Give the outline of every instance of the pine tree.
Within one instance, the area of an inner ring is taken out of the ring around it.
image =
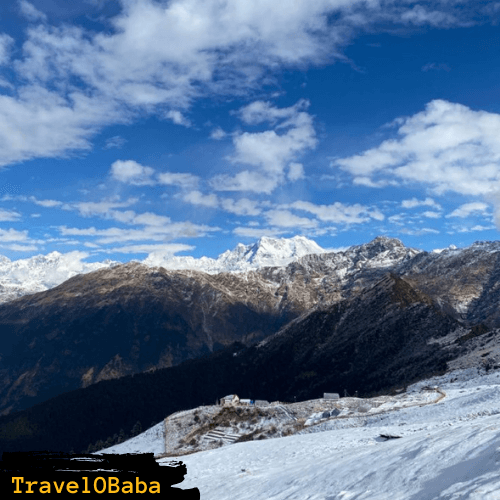
[[[122,427],[119,432],[118,438],[117,442],[118,444],[124,442],[127,438],[123,429]]]
[[[133,427],[131,431],[132,438],[142,433],[142,426],[140,422],[141,421],[137,421],[135,425]]]

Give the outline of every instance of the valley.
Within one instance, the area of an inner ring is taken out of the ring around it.
[[[286,403],[315,400],[325,392],[359,394],[359,398],[371,398],[449,371],[473,367],[495,371],[500,365],[497,290],[499,243],[482,241],[463,249],[452,248],[428,253],[405,247],[399,240],[379,237],[368,243],[337,252],[320,252],[302,255],[306,242],[289,241],[262,239],[251,247],[240,246],[223,258],[236,268],[238,259],[252,270],[211,273],[186,269],[174,270],[133,262],[80,274],[48,290],[23,296],[0,305],[1,353],[0,366],[1,384],[0,450],[50,449],[82,452],[121,433],[128,434],[138,421],[145,429],[176,412],[209,405],[226,393]],[[277,262],[289,261],[283,266],[270,266],[274,252]],[[244,436],[224,431],[234,441]],[[71,432],[73,424],[82,429],[78,436]]]

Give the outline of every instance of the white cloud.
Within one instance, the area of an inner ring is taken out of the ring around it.
[[[68,206],[69,210],[76,209],[83,217],[101,216],[108,218],[115,218],[116,208],[121,208],[128,207],[138,202],[138,198],[131,198],[123,202],[116,200],[107,200],[96,202],[77,202]],[[131,213],[135,215],[132,211]]]
[[[26,245],[14,243],[6,244],[4,244],[0,237],[0,248],[16,252],[30,252],[37,251],[38,247],[35,245],[26,244]]]
[[[165,185],[175,185],[184,188],[189,188],[196,187],[199,182],[199,177],[188,173],[177,173],[166,172],[158,174],[158,183]]]
[[[107,139],[105,145],[103,149],[120,149],[124,146],[127,141],[127,140],[120,136],[114,136],[112,137]]]
[[[64,205],[63,203],[57,200],[49,200],[51,199],[40,200],[33,196],[28,197],[24,195],[18,195],[14,196],[10,195],[4,195],[0,201],[12,201],[31,202],[37,205],[42,206],[46,208],[51,208]]]
[[[0,243],[19,242],[24,242],[28,241],[28,230],[18,231],[12,228],[7,230],[4,229],[0,229]]]
[[[242,198],[236,201],[230,198],[220,198],[213,193],[206,195],[198,191],[192,191],[182,195],[181,197],[183,201],[196,205],[208,207],[208,208],[221,209],[229,213],[244,216],[253,216],[258,215],[263,211],[258,206],[258,202],[247,198]]]
[[[453,15],[437,10],[430,11],[421,5],[416,5],[410,10],[408,10],[402,14],[401,19],[405,22],[417,25],[422,25],[427,24],[440,27],[449,26],[457,23],[457,19]]]
[[[428,218],[432,218],[436,219],[441,217],[441,213],[440,212],[430,211],[426,211],[421,213],[422,216]]]
[[[90,97],[76,92],[62,98],[56,91],[45,89],[36,83],[19,89],[16,96],[0,95],[0,166],[39,157],[62,157],[76,150],[87,150],[91,148],[90,138],[104,126],[113,123],[121,123],[125,121],[124,114],[120,113],[113,101],[97,96]]]
[[[404,225],[404,219],[403,215],[399,214],[396,214],[389,217],[388,216],[388,221],[390,222],[401,226]]]
[[[421,67],[422,71],[427,72],[432,70],[437,71],[443,70],[447,72],[451,71],[451,69],[447,64],[443,63],[428,63]]]
[[[441,209],[441,205],[438,203],[433,199],[429,197],[428,197],[424,200],[418,200],[418,199],[414,197],[411,199],[402,200],[401,205],[404,208],[413,208],[423,206],[428,206],[433,207],[437,209]]]
[[[154,114],[184,125],[188,123],[184,113],[196,98],[215,95],[241,95],[267,81],[268,69],[315,65],[346,58],[341,51],[360,30],[374,32],[394,26],[426,25],[444,27],[463,25],[477,14],[472,1],[470,6],[460,0],[421,2],[417,7],[410,3],[372,0],[285,0],[278,2],[263,0],[177,0],[168,2],[152,0],[122,0],[120,13],[108,20],[109,30],[98,32],[67,24],[52,26],[45,24],[32,25],[26,32],[21,54],[12,66],[18,81],[24,82],[14,95],[0,97],[0,166],[39,157],[60,157],[75,151],[89,149],[91,138],[106,125],[128,123],[139,115]],[[247,112],[255,119],[260,115],[282,119],[285,112],[262,102]],[[20,13],[32,21],[46,20],[46,16],[26,0],[19,0]],[[242,137],[242,148],[248,139],[279,142],[271,133],[257,138]],[[74,80],[79,82],[78,89],[73,86]]]
[[[497,192],[500,187],[500,115],[483,111],[474,111],[465,106],[441,100],[436,100],[429,103],[424,111],[411,117],[398,119],[395,123],[399,125],[398,138],[384,141],[380,146],[351,157],[335,160],[333,164],[353,175],[355,180],[359,177],[372,179],[374,183],[382,181],[395,180],[409,183],[414,182],[428,185],[435,194],[442,194],[449,191],[467,195],[486,195]]]
[[[202,237],[219,230],[221,228],[204,225],[196,224],[186,221],[182,222],[166,222],[160,225],[147,225],[138,229],[126,229],[114,227],[103,229],[96,229],[95,227],[85,228],[69,228],[61,225],[58,229],[63,236],[83,236],[96,238],[96,243],[104,245],[126,242],[164,241],[181,238],[189,238]]]
[[[0,208],[0,220],[1,222],[14,221],[18,220],[21,216],[21,214],[17,212],[9,210],[5,210]]]
[[[241,227],[234,228],[233,233],[234,235],[253,238],[259,238],[263,236],[273,237],[280,236],[288,231],[278,228],[268,228],[246,227]]]
[[[191,245],[181,244],[142,244],[140,245],[131,245],[119,247],[110,248],[102,251],[109,253],[119,253],[130,254],[132,253],[137,254],[144,253],[149,254],[154,253],[156,254],[160,252],[164,255],[173,255],[176,253],[183,251],[193,250],[195,247]]]
[[[38,10],[35,6],[26,0],[19,0],[18,4],[21,14],[29,20],[32,21],[42,21],[46,20],[47,16],[42,12]]]
[[[220,127],[216,127],[218,128],[213,129],[210,135],[211,138],[215,140],[220,140],[227,136],[227,133]]]
[[[277,179],[274,177],[264,175],[258,172],[244,170],[233,176],[221,174],[212,178],[209,183],[216,191],[250,191],[258,193],[265,193],[269,194],[274,190],[278,183]]]
[[[14,39],[8,35],[0,32],[0,66],[9,63],[10,59],[11,48],[14,42]],[[11,86],[8,83],[7,86]]]
[[[185,193],[182,198],[185,201],[195,205],[198,205],[210,208],[216,208],[220,205],[217,196],[214,194],[205,195],[198,191],[190,191],[192,192]]]
[[[132,160],[123,161],[121,160],[116,160],[111,166],[111,174],[113,178],[121,182],[136,185],[150,185],[155,184],[151,177],[154,173],[154,169],[142,165]]]
[[[473,202],[467,203],[462,205],[446,216],[448,218],[454,217],[463,218],[468,217],[471,213],[478,212],[483,216],[486,212],[489,206],[485,203],[479,202]]]
[[[290,163],[288,168],[289,168],[287,176],[290,181],[294,181],[305,178],[304,172],[303,165],[299,163],[291,162],[293,163]]]
[[[178,110],[171,110],[166,113],[166,117],[172,120],[175,124],[180,125],[182,125],[186,127],[190,127],[191,125],[191,121],[184,117],[184,115]]]
[[[476,225],[472,227],[460,226],[462,227],[454,227],[455,231],[459,233],[466,233],[479,231],[483,231],[495,229],[495,226],[490,226]]]
[[[30,196],[28,200],[38,205],[46,208],[50,208],[62,206],[62,202],[57,200],[49,200],[51,199],[40,200],[33,196]]]
[[[375,181],[369,177],[365,176],[358,176],[353,179],[353,184],[359,186],[363,186],[375,188],[380,188],[385,187],[389,185],[398,185],[398,183],[393,181],[385,180],[381,180]]]
[[[330,205],[317,205],[310,202],[302,201],[297,201],[287,206],[296,210],[306,211],[314,214],[319,220],[326,222],[332,222],[340,224],[355,224],[367,222],[372,219],[379,220],[384,220],[384,216],[379,210],[370,208],[360,204],[346,205],[340,202],[336,202]]]
[[[3,88],[14,89],[14,85],[10,82],[5,79],[6,78],[0,77],[0,88]]]
[[[156,184],[178,186],[186,189],[196,187],[199,182],[199,177],[189,173],[178,173],[168,172],[156,173],[154,169],[140,164],[133,160],[122,161],[118,160],[111,165],[111,175],[114,179],[124,183],[140,186],[143,185],[158,185]]]
[[[271,210],[264,213],[264,217],[265,216],[269,224],[279,227],[300,228],[313,228],[317,227],[318,223],[316,220],[297,216],[293,214],[287,210]]]
[[[256,101],[244,107],[239,110],[239,115],[242,121],[249,125],[254,125],[266,122],[273,124],[281,120],[291,119],[294,120],[299,112],[307,110],[310,104],[309,100],[301,99],[293,106],[286,108],[278,108],[274,106],[270,102]]]
[[[238,215],[249,216],[254,216],[258,215],[263,211],[258,207],[258,203],[256,201],[246,198],[242,198],[236,201],[230,198],[220,199],[222,208],[228,212]]]
[[[147,212],[137,215],[134,214],[133,220],[132,218],[131,223],[140,225],[151,226],[164,226],[171,223],[171,219],[169,217],[152,213],[151,212]]]
[[[314,148],[317,143],[316,136],[311,115],[304,111],[309,105],[309,101],[301,100],[296,105],[286,108],[277,108],[268,103],[257,101],[241,109],[239,114],[244,122],[248,124],[257,124],[268,121],[275,125],[275,129],[262,132],[244,132],[233,136],[233,141],[235,153],[228,158],[233,164],[241,164],[255,167],[252,171],[244,170],[232,176],[226,174],[215,177],[212,181],[212,186],[217,190],[250,191],[265,193],[271,193],[285,178],[284,172],[287,166],[289,171],[288,176],[289,180],[296,180],[303,177],[303,169],[301,164],[295,162],[296,157],[308,150]]]
[[[403,234],[405,234],[413,236],[419,236],[427,234],[439,234],[440,232],[441,231],[432,228],[410,229],[406,228],[398,230]]]

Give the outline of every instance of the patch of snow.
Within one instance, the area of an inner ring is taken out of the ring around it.
[[[500,373],[494,372],[486,375],[474,370],[462,370],[416,384],[408,388],[407,396],[410,400],[426,386],[440,386],[447,396],[438,403],[408,408],[371,417],[367,415],[362,419],[330,420],[343,425],[336,428],[281,438],[233,444],[220,448],[179,457],[186,465],[188,471],[182,488],[199,487],[202,498],[208,500],[220,498],[287,500],[387,499],[400,500],[496,500],[500,499]],[[380,435],[401,436],[401,439],[385,439]]]
[[[116,454],[139,453],[153,453],[156,455],[164,454],[164,441],[165,437],[164,432],[164,422],[162,421],[144,432],[124,442],[102,450],[95,454]]]

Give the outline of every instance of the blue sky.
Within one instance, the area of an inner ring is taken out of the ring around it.
[[[408,0],[175,0],[83,0],[79,3],[60,0],[4,1],[0,6],[0,254],[16,259],[57,251],[64,253],[77,250],[89,260],[145,258],[150,253],[205,255],[213,257],[240,242],[251,243],[261,236],[309,236],[326,249],[364,243],[381,234],[400,238],[406,245],[429,250],[454,244],[461,247],[478,240],[498,240],[500,189],[500,2],[455,0],[413,2]]]

